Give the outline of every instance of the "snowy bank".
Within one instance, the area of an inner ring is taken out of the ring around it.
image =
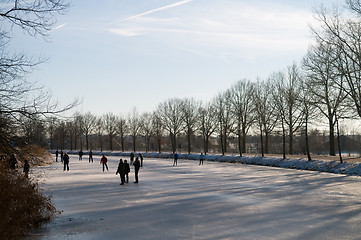
[[[315,160],[309,161],[305,159],[301,158],[295,159],[287,159],[269,157],[253,156],[252,157],[246,156],[241,157],[234,155],[204,155],[204,160],[213,161],[235,163],[247,164],[275,167],[304,170],[324,172],[339,174],[353,175],[357,176],[361,176],[361,163],[340,163],[340,161],[329,161]],[[148,158],[162,158],[173,159],[173,154],[169,153],[142,153],[143,157]],[[93,155],[100,155],[104,154],[107,156],[112,156],[129,157],[131,152],[107,152],[93,151]],[[199,160],[200,156],[199,154],[178,154],[179,159],[195,160]],[[68,151],[67,154],[77,154],[79,151]],[[88,155],[89,152],[84,151],[84,155]],[[55,153],[55,151],[51,151],[51,153]],[[134,155],[137,156],[138,152]]]

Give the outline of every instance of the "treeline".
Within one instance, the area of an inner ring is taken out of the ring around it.
[[[274,72],[266,79],[258,79],[254,81],[244,79],[237,82],[227,90],[218,94],[208,102],[200,102],[190,98],[181,99],[175,98],[166,100],[158,105],[154,111],[140,114],[135,110],[125,116],[112,113],[96,116],[89,112],[84,114],[77,113],[69,120],[53,118],[48,119],[47,124],[32,119],[24,121],[24,134],[29,142],[48,133],[49,148],[74,149],[97,149],[118,150],[147,151],[155,149],[160,152],[165,148],[173,152],[181,150],[188,153],[200,150],[205,153],[217,150],[223,154],[229,152],[230,144],[241,154],[247,151],[247,140],[251,136],[258,136],[259,152],[263,155],[270,152],[270,138],[278,139],[283,155],[294,154],[295,140],[304,142],[305,150],[310,160],[310,124],[325,122],[328,130],[328,151],[330,155],[336,155],[336,150],[341,151],[339,119],[361,117],[361,24],[360,2],[349,0],[346,14],[335,8],[330,11],[324,8],[319,8],[315,15],[320,27],[311,29],[315,41],[299,64],[294,63],[283,70]]]

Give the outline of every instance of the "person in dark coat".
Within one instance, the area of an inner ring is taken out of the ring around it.
[[[122,159],[120,159],[118,166],[118,168],[116,172],[116,176],[119,173],[121,181],[120,185],[123,185],[125,181],[125,167]]]
[[[140,167],[143,167],[143,157],[141,153],[139,153],[140,163]]]
[[[176,152],[174,155],[174,161],[173,166],[177,165],[178,155]]]
[[[82,150],[80,150],[78,154],[79,156],[79,161],[82,161],[82,157],[84,154]]]
[[[199,165],[203,165],[204,157],[203,153],[200,154]]]
[[[66,152],[63,156],[64,169],[63,170],[64,172],[67,168],[67,171],[69,171],[69,157],[67,153]]]
[[[107,164],[107,159],[103,153],[101,160],[100,159],[100,164],[104,165],[103,166],[103,171],[104,173],[104,168],[105,166],[108,172],[109,170]]]
[[[56,157],[56,162],[58,162],[58,158],[59,152],[57,149],[55,153]]]
[[[131,152],[130,157],[130,164],[133,165],[134,158],[134,154],[135,153]]]
[[[130,167],[128,163],[127,164],[127,160],[124,160],[124,171],[126,179],[126,183],[130,182],[129,181],[129,177]]]
[[[139,182],[138,178],[138,174],[140,167],[140,162],[137,156],[136,159],[133,164],[134,165],[135,177],[135,182],[133,183],[137,183]]]
[[[28,178],[28,174],[30,169],[30,164],[29,166],[28,160],[25,160],[23,168],[23,172],[25,173],[25,177]]]
[[[89,155],[89,163],[92,162],[93,162],[93,155],[92,150],[90,150]]]

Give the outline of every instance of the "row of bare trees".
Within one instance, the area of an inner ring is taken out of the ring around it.
[[[335,8],[331,11],[320,7],[315,14],[320,23],[318,28],[312,28],[315,38],[315,43],[311,46],[299,65],[295,63],[283,70],[272,73],[268,78],[255,81],[244,79],[237,82],[227,90],[218,94],[208,102],[200,102],[190,98],[181,99],[175,98],[166,100],[158,105],[154,111],[140,114],[135,109],[125,116],[108,113],[101,116],[96,116],[91,113],[82,114],[78,113],[70,120],[51,118],[48,122],[47,127],[50,147],[54,147],[53,143],[57,141],[57,147],[65,148],[67,143],[73,149],[83,148],[90,149],[95,147],[89,137],[97,136],[98,141],[97,145],[101,150],[105,148],[112,151],[115,143],[125,152],[125,142],[130,140],[133,152],[138,149],[137,144],[140,138],[144,141],[145,151],[149,151],[151,144],[156,145],[158,152],[162,151],[165,135],[169,138],[171,151],[175,152],[179,149],[178,136],[185,136],[188,154],[193,151],[194,141],[195,136],[202,138],[204,153],[209,152],[209,143],[211,139],[217,139],[218,150],[223,154],[227,153],[229,149],[229,139],[237,138],[237,148],[240,155],[245,152],[247,136],[259,136],[260,152],[263,156],[270,151],[270,137],[276,135],[282,136],[282,150],[283,156],[294,153],[294,137],[303,135],[308,156],[310,160],[308,137],[310,125],[315,126],[325,124],[328,129],[330,155],[336,155],[336,141],[339,137],[338,124],[339,119],[361,117],[361,81],[360,77],[361,65],[361,49],[360,44],[361,34],[360,1],[347,0],[348,7],[346,14]],[[338,149],[341,150],[338,140]]]

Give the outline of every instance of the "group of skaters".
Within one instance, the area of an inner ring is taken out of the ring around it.
[[[135,180],[134,184],[139,182],[138,175],[140,167],[143,167],[143,157],[141,153],[138,153],[138,155],[136,158],[133,152],[130,155],[130,164],[126,160],[120,159],[116,173],[116,175],[119,173],[121,181],[120,185],[122,185],[129,182],[129,180],[130,166],[131,165],[135,166],[134,167],[135,176]],[[56,158],[56,162],[58,162],[58,158],[60,153],[60,160],[64,165],[63,171],[67,170],[68,172],[69,170],[69,155],[65,152],[56,150],[55,154]],[[102,156],[100,160],[100,164],[102,164],[103,173],[105,170],[109,171],[108,164],[107,166],[108,159],[103,153]],[[81,149],[78,153],[79,157],[79,161],[82,161],[82,156],[83,158],[84,153]],[[89,156],[89,162],[93,162],[93,154],[91,150],[90,149]]]

